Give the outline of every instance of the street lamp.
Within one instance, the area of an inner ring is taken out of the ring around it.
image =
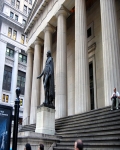
[[[18,86],[16,89],[16,98],[14,108],[15,106],[14,115],[14,124],[13,133],[13,137],[12,150],[17,150],[17,138],[18,130],[18,126],[19,112],[19,106],[20,108],[19,102],[20,104],[19,96],[21,92],[20,88]]]

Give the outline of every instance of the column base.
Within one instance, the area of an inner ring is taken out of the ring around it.
[[[55,110],[54,108],[50,108],[43,105],[41,105],[37,107],[37,114],[36,123],[36,127],[35,132],[38,133],[46,134],[50,135],[54,135],[55,133]]]

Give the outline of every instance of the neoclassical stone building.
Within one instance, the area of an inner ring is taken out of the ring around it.
[[[25,32],[28,36],[27,53],[27,64],[26,79],[24,108],[24,116],[23,120],[24,124],[34,124],[36,121],[36,114],[37,106],[43,103],[44,99],[44,92],[43,87],[42,80],[36,80],[37,76],[41,73],[45,63],[47,50],[51,50],[52,56],[54,61],[55,79],[55,104],[56,112],[55,114],[56,118],[59,118],[80,113],[89,111],[92,109],[96,109],[107,106],[111,105],[110,97],[114,87],[116,87],[120,92],[120,48],[119,44],[120,38],[119,39],[120,15],[120,0],[36,0],[34,4],[31,12],[28,18],[27,23],[25,28]]]

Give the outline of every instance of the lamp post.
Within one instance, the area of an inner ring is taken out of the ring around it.
[[[14,115],[14,126],[13,133],[13,137],[12,150],[17,150],[17,138],[18,130],[18,126],[19,112],[19,106],[20,108],[19,103],[20,102],[19,99],[20,92],[21,92],[19,87],[17,87],[16,90],[16,98],[14,108],[15,106]]]

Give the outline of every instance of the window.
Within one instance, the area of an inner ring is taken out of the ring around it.
[[[29,4],[33,5],[32,4],[32,0],[29,0]]]
[[[15,0],[11,0],[11,4],[14,6],[15,4]]]
[[[7,47],[6,50],[6,55],[12,57],[13,59],[14,55],[14,50],[11,49]]]
[[[25,38],[25,36],[23,35],[21,35],[21,43],[24,44]]]
[[[8,103],[9,99],[9,95],[3,94],[2,97],[2,102],[4,102]]]
[[[17,0],[16,4],[16,8],[19,9],[20,5],[20,1]]]
[[[16,40],[17,35],[17,31],[14,30],[13,35],[13,39]]]
[[[87,30],[87,38],[89,38],[92,34],[91,27]]]
[[[8,32],[8,37],[11,37],[12,35],[12,28],[9,27]]]
[[[20,106],[23,106],[23,99],[20,98]]]
[[[27,13],[27,6],[25,4],[24,7],[23,11],[26,15]]]
[[[12,68],[8,66],[5,66],[3,80],[3,89],[9,91],[10,91],[11,87],[11,82],[12,72]]]
[[[28,16],[30,14],[31,10],[29,7],[28,12]]]
[[[94,28],[93,21],[87,28],[87,38],[89,42],[94,36]]]
[[[19,86],[21,90],[21,94],[24,95],[25,85],[25,73],[20,71],[18,71],[17,85],[18,88]]]
[[[22,25],[23,24],[25,27],[26,22],[27,21],[23,19]]]
[[[24,54],[19,54],[19,61],[22,62],[27,63],[27,56],[23,55]]]
[[[12,12],[10,12],[10,17],[13,18],[14,17],[14,13]]]
[[[18,15],[15,15],[15,20],[18,21]]]

